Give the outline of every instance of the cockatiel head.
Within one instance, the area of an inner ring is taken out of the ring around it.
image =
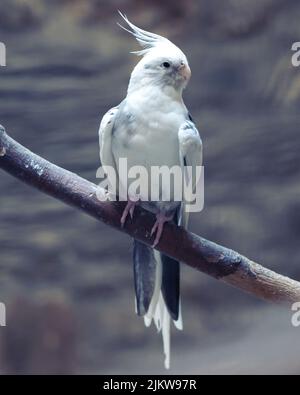
[[[162,89],[167,88],[172,88],[180,94],[186,86],[191,76],[191,71],[186,56],[177,46],[167,39],[159,35],[140,29],[128,20],[126,16],[121,13],[120,14],[132,30],[129,30],[120,25],[123,29],[132,34],[143,48],[141,51],[132,52],[143,57],[138,64],[137,64],[132,73],[128,91],[139,89],[149,85],[160,86]]]

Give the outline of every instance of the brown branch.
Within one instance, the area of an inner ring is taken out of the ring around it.
[[[124,207],[124,203],[112,202],[100,202],[96,196],[97,185],[53,164],[29,151],[7,135],[3,127],[0,127],[0,168],[26,183],[55,198],[60,200],[121,231],[149,245],[153,242],[150,232],[155,220],[154,215],[138,207],[132,220],[128,220],[125,227],[121,229],[120,222],[121,214]],[[300,283],[278,274],[259,265],[234,251],[204,239],[173,224],[167,224],[164,229],[163,235],[157,249],[166,254],[204,273],[268,301],[278,303],[286,302],[291,303],[300,301]]]

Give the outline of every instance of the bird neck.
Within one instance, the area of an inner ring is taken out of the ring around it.
[[[148,97],[157,96],[157,97],[161,96],[165,96],[171,100],[179,102],[183,102],[182,96],[183,92],[183,87],[176,87],[171,85],[161,84],[161,81],[156,81],[151,78],[145,77],[141,78],[141,79],[136,76],[132,76],[129,83],[127,94],[127,96],[134,94],[139,94]]]

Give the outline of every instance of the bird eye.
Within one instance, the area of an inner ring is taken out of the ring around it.
[[[169,62],[165,62],[161,65],[165,68],[169,68],[171,66]]]

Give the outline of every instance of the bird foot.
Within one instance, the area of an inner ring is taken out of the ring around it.
[[[133,217],[135,206],[137,202],[129,199],[125,208],[122,214],[121,221],[121,226],[124,227],[126,220],[129,214],[132,220]]]
[[[173,219],[173,215],[169,216],[169,217],[164,215],[160,213],[156,215],[156,221],[151,231],[151,236],[153,236],[156,231],[156,236],[154,242],[152,246],[154,249],[158,244],[159,242],[163,231],[164,225],[165,223],[170,221]]]

